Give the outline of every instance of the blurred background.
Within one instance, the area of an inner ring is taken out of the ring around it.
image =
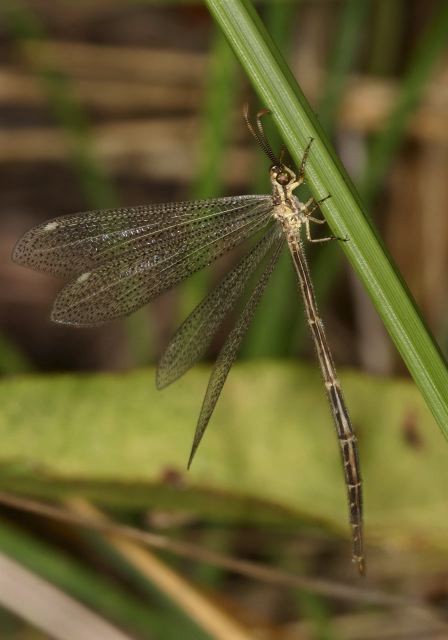
[[[118,520],[142,528],[149,526],[229,555],[256,560],[279,569],[325,580],[327,590],[278,587],[206,564],[171,556],[134,561],[104,538],[4,507],[0,532],[0,570],[10,579],[0,585],[0,637],[5,638],[389,638],[445,638],[448,594],[446,459],[448,451],[367,297],[337,246],[307,247],[316,291],[335,359],[347,379],[347,396],[361,434],[361,457],[372,492],[367,503],[367,533],[374,574],[360,588],[382,593],[382,602],[337,594],[342,582],[360,586],[350,564],[342,480],[330,419],[304,442],[286,439],[288,446],[303,447],[304,469],[265,457],[262,475],[238,482],[228,452],[250,468],[245,451],[254,445],[244,437],[223,452],[219,439],[211,450],[220,458],[216,475],[209,450],[200,452],[199,475],[183,479],[189,440],[207,378],[207,364],[182,385],[157,396],[151,389],[153,372],[132,373],[155,364],[177,325],[241,254],[236,252],[127,319],[97,329],[77,330],[51,324],[48,315],[61,282],[14,265],[9,258],[16,240],[30,227],[55,216],[84,210],[269,191],[268,164],[244,127],[241,105],[261,106],[203,4],[187,1],[5,1],[0,8],[0,358],[3,441],[1,488],[45,499],[91,498]],[[448,305],[445,291],[448,269],[448,12],[445,0],[267,0],[257,3],[258,10],[336,148],[442,350],[448,351]],[[285,252],[244,342],[226,408],[229,422],[260,421],[249,411],[246,395],[261,397],[260,389],[280,389],[268,432],[281,429],[280,404],[296,403],[290,413],[298,418],[291,438],[299,438],[301,404],[320,417],[327,411],[292,269]],[[139,406],[131,450],[111,402],[129,392]],[[332,501],[332,484],[337,484],[337,513],[309,488],[293,489],[302,476],[322,484],[322,499]],[[217,510],[227,511],[239,500],[238,516],[222,519],[200,501],[218,491]],[[116,436],[115,427],[124,441],[97,463],[91,450]],[[264,497],[281,518],[254,516],[257,509],[241,506],[245,499],[263,503]],[[154,434],[148,425],[160,419],[155,404],[168,412],[166,433]],[[206,359],[212,363],[231,325],[231,318],[213,342]],[[31,602],[30,595],[52,583],[54,590],[43,597],[50,611]],[[104,426],[95,441],[84,435],[104,411]],[[179,488],[169,494],[169,507],[158,502],[159,486]],[[289,473],[291,494],[285,498],[277,476]],[[72,407],[91,402],[92,422]],[[300,380],[311,383],[300,401],[295,396]],[[65,505],[75,511],[94,508],[86,501]],[[271,123],[267,125],[274,148],[281,143]],[[75,415],[69,441],[63,439],[73,411]],[[323,465],[320,452],[328,446],[330,464]],[[51,610],[67,611],[62,621],[55,621]],[[104,377],[102,372],[126,372],[127,377]],[[78,458],[67,451],[73,442],[80,446]],[[171,591],[161,577],[166,570],[173,581]],[[52,389],[60,392],[57,410],[52,404]],[[406,513],[396,513],[398,499],[406,503]],[[277,445],[274,433],[268,444],[273,456]],[[68,376],[68,372],[90,372],[92,376]],[[140,498],[124,497],[126,486]],[[197,397],[190,411],[186,398]]]

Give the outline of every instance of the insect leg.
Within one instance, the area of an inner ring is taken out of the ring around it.
[[[344,238],[332,235],[326,237],[320,238],[312,238],[311,235],[310,224],[310,220],[311,220],[320,224],[326,221],[320,220],[307,217],[305,220],[305,224],[306,234],[307,240],[311,243],[321,243],[328,242],[334,240],[345,241],[343,242],[349,241],[347,237]]]

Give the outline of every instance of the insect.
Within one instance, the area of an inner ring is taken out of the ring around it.
[[[283,162],[283,151],[278,158],[274,153],[265,134],[262,119],[269,111],[261,110],[252,124],[246,107],[244,115],[248,129],[271,162],[270,175],[272,195],[248,195],[196,201],[93,211],[58,217],[32,228],[17,242],[12,258],[18,263],[36,270],[65,278],[68,282],[55,299],[51,317],[54,321],[79,327],[94,326],[128,315],[252,236],[257,237],[249,251],[193,311],[176,332],[159,362],[156,377],[157,388],[163,388],[181,376],[202,357],[223,320],[249,289],[249,294],[241,313],[224,343],[213,368],[200,412],[188,465],[190,465],[203,436],[240,345],[283,248],[287,243],[303,297],[306,316],[316,350],[340,446],[348,498],[353,551],[352,558],[362,575],[365,571],[363,547],[362,490],[356,438],[336,374],[335,367],[318,310],[301,237],[303,229],[309,242],[322,242],[348,239],[329,236],[313,240],[310,223],[324,224],[325,220],[312,215],[324,200],[302,202],[292,193],[305,181],[305,168],[312,140],[305,150],[297,174]],[[258,273],[256,284],[251,282]]]

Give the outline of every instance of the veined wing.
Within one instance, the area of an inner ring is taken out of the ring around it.
[[[241,315],[226,340],[219,354],[213,369],[208,385],[199,417],[188,464],[189,468],[194,456],[204,434],[228,374],[237,354],[239,347],[253,317],[257,306],[261,298],[280,255],[284,240],[282,236],[276,243],[270,259],[251,295],[246,303]]]
[[[147,260],[165,258],[178,251],[181,245],[205,244],[223,234],[224,230],[255,219],[271,205],[271,196],[240,196],[198,201],[184,202],[92,211],[58,217],[34,227],[19,240],[13,252],[13,260],[25,266],[57,276],[68,277],[81,274],[109,261],[127,255],[137,257],[144,254]]]
[[[180,377],[201,358],[206,351],[213,337],[224,318],[234,305],[242,293],[249,279],[281,233],[279,227],[275,224],[269,228],[257,244],[253,248],[198,305],[178,329],[161,358],[157,369],[156,382],[158,389],[163,388]]]
[[[192,274],[206,266],[222,255],[265,226],[271,218],[271,200],[266,199],[261,202],[257,199],[248,210],[248,215],[228,224],[218,233],[214,230],[201,234],[198,230],[192,237],[190,242],[182,242],[166,252],[163,246],[148,255],[145,250],[127,252],[102,264],[91,271],[84,272],[75,280],[66,285],[56,298],[51,316],[54,321],[77,326],[95,326],[131,313]],[[255,213],[249,213],[255,208]]]

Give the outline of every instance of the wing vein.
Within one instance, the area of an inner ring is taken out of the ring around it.
[[[159,261],[148,264],[148,259],[142,252],[144,260],[130,262],[130,256],[109,261],[81,275],[75,280],[67,284],[58,295],[54,304],[52,315],[54,321],[81,326],[95,326],[111,319],[127,315],[178,282],[212,261],[266,225],[270,219],[271,207],[255,218],[235,226],[231,230],[204,244],[189,251],[184,247]]]
[[[249,279],[272,246],[280,231],[278,225],[274,225],[265,232],[263,236],[246,256],[244,256],[216,287],[212,289],[184,321],[174,335],[162,356],[157,369],[156,382],[159,389],[170,384],[181,376],[199,360],[207,350],[212,338],[225,317],[235,305],[245,288]]]
[[[240,345],[255,312],[257,306],[263,294],[280,255],[281,250],[284,244],[284,238],[281,237],[272,253],[271,257],[251,295],[246,303],[241,315],[226,340],[219,354],[211,374],[199,417],[193,441],[188,467],[190,466],[207,427],[231,367],[236,357]]]

